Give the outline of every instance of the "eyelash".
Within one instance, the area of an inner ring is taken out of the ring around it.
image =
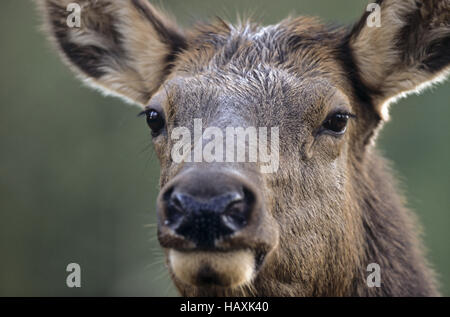
[[[144,110],[138,113],[137,117],[142,117],[147,115],[147,114],[150,109],[146,109],[148,110]]]
[[[333,116],[338,115],[343,115],[347,116],[351,119],[356,119],[357,117],[357,115],[345,110],[339,110],[337,111],[336,111],[330,114],[327,119]]]

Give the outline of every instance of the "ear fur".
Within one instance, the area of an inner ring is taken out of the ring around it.
[[[349,43],[359,75],[364,84],[371,92],[371,96],[377,112],[384,119],[388,119],[388,105],[395,99],[406,95],[412,92],[418,92],[423,88],[443,80],[450,74],[450,0],[377,0],[380,9],[381,27],[370,26],[366,23],[370,13],[366,13],[360,21],[353,28]]]
[[[74,12],[67,11],[68,6],[73,0],[36,0],[43,14],[45,22],[45,29],[66,63],[89,84],[102,90],[107,93],[117,95],[137,104],[145,105],[170,72],[171,67],[178,53],[187,47],[185,38],[174,23],[145,0],[79,0],[75,2],[81,6],[80,18],[81,22],[81,27],[70,27],[67,22],[69,15]]]

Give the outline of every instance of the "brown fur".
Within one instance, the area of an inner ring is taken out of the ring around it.
[[[218,184],[226,186],[234,172],[256,192],[259,206],[248,228],[217,244],[219,251],[251,250],[257,264],[253,278],[238,287],[201,286],[181,280],[169,263],[169,270],[181,294],[188,296],[227,295],[232,296],[430,296],[438,294],[432,270],[428,267],[419,242],[416,222],[398,191],[388,163],[378,155],[374,145],[376,134],[387,115],[387,105],[392,99],[444,78],[450,70],[450,0],[381,0],[382,28],[369,28],[365,22],[367,14],[353,28],[329,27],[312,18],[288,19],[274,26],[263,27],[250,23],[233,26],[221,20],[194,28],[184,34],[145,0],[99,0],[91,7],[86,0],[82,30],[68,30],[63,23],[65,0],[38,0],[45,13],[48,29],[69,64],[96,85],[163,112],[167,123],[163,133],[152,140],[161,163],[161,182],[162,194],[173,184],[182,182],[205,190],[217,190]],[[202,118],[205,126],[280,126],[280,169],[274,174],[259,174],[254,164],[213,164],[206,166],[173,163],[169,157],[173,142],[168,136],[173,128],[179,126],[191,127],[194,118]],[[337,137],[319,133],[320,126],[330,112],[342,106],[356,115],[343,136]],[[160,221],[159,238],[168,255],[171,249],[190,252],[196,247],[169,232]],[[381,268],[381,287],[369,288],[366,283],[368,263],[378,263]],[[187,266],[194,267],[210,259],[202,253]],[[219,173],[211,183],[206,176],[213,170]],[[232,281],[240,281],[241,276],[234,276]],[[240,264],[233,259],[231,268]]]

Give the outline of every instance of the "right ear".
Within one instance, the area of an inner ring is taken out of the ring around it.
[[[46,30],[57,47],[63,58],[71,68],[90,84],[112,94],[120,96],[130,101],[144,106],[170,73],[171,67],[178,53],[186,48],[186,41],[183,35],[173,23],[145,0],[36,0],[44,15]],[[75,12],[67,10],[70,3],[78,4],[81,8],[80,17],[80,26],[69,27],[68,17]]]

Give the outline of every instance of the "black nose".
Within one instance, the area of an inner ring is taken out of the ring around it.
[[[176,188],[169,189],[163,196],[166,205],[165,212],[164,226],[171,228],[175,233],[196,244],[197,248],[213,248],[216,240],[230,235],[242,229],[247,225],[255,198],[251,191],[241,186],[240,190],[230,191],[210,197],[196,196]]]

